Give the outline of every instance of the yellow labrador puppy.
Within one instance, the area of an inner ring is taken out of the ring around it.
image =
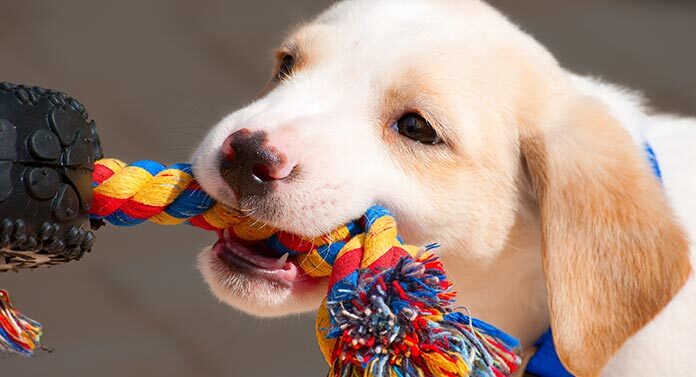
[[[640,97],[619,87],[575,75],[562,68],[545,48],[485,3],[475,0],[355,0],[338,3],[310,22],[294,30],[278,50],[275,74],[261,98],[225,118],[210,132],[195,154],[195,171],[203,187],[220,201],[242,209],[261,222],[304,236],[316,236],[357,217],[372,203],[382,203],[395,212],[407,242],[417,244],[440,242],[442,257],[460,295],[460,302],[470,307],[474,315],[506,330],[529,347],[549,326],[553,327],[557,350],[566,367],[578,376],[692,376],[696,354],[696,282],[690,278],[694,259],[687,234],[696,234],[696,120],[651,114],[643,107]],[[200,255],[200,267],[215,296],[235,307],[258,316],[275,316],[314,310],[325,292],[326,282],[301,275],[293,259],[275,260],[254,249],[241,247],[208,249]],[[664,172],[662,185],[652,170],[647,145],[651,145]]]

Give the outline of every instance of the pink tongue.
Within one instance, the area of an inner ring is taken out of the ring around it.
[[[229,251],[261,268],[272,270],[282,270],[295,265],[287,261],[288,256],[286,255],[277,259],[266,257],[254,252],[248,247],[235,241],[225,241],[225,248]]]
[[[245,245],[233,240],[227,240],[221,239],[214,247],[218,257],[240,268],[247,268],[258,274],[263,275],[275,280],[279,280],[287,284],[295,282],[299,275],[299,269],[295,264],[287,260],[287,255],[277,259],[265,257],[258,254]]]

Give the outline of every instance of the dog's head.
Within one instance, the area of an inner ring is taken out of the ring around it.
[[[260,99],[224,119],[210,132],[194,156],[195,173],[202,187],[220,201],[241,210],[263,224],[312,238],[360,216],[369,205],[379,202],[394,211],[406,241],[417,244],[436,241],[443,244],[442,252],[465,260],[494,261],[504,249],[520,211],[529,208],[540,214],[544,265],[552,320],[561,356],[578,374],[592,373],[629,336],[656,314],[682,284],[689,273],[685,238],[673,222],[659,186],[626,133],[600,104],[577,93],[550,53],[492,9],[480,1],[362,0],[339,3],[291,34],[278,50],[274,76]],[[217,296],[236,307],[257,315],[277,315],[316,309],[326,289],[325,283],[302,276],[292,260],[277,262],[239,244],[232,250],[205,250],[200,257],[203,274]],[[598,334],[603,334],[601,344],[587,348]]]

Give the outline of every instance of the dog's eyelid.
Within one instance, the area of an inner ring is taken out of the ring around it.
[[[433,118],[427,113],[417,108],[407,108],[407,109],[398,113],[392,118],[390,120],[389,124],[391,125],[396,122],[400,119],[408,115],[415,115],[422,118],[431,125],[436,124],[436,122],[433,122]]]
[[[279,48],[274,51],[274,55],[277,60],[279,60],[283,57],[287,55],[295,55],[295,51],[292,50],[284,47],[280,47],[282,48]]]
[[[300,55],[299,47],[295,41],[289,41],[283,43],[280,47],[275,50],[275,55],[277,59],[281,59],[284,55],[290,55],[296,58]]]

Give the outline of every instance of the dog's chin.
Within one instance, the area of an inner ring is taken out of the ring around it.
[[[246,313],[261,317],[275,317],[312,311],[317,309],[327,289],[327,280],[313,278],[302,273],[293,260],[289,260],[279,266],[266,266],[263,261],[259,261],[260,256],[246,256],[242,253],[234,253],[218,243],[216,245],[206,248],[199,254],[198,265],[201,272],[212,293],[223,302]]]

